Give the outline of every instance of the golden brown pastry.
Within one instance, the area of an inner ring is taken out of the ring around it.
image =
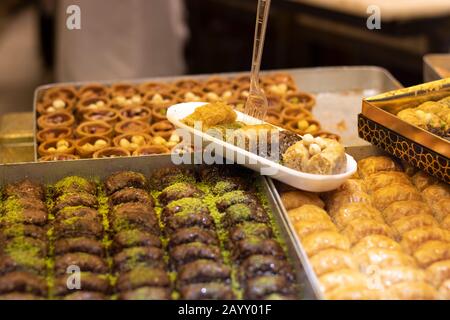
[[[317,206],[308,204],[288,211],[288,216],[291,222],[294,223],[301,221],[331,221],[331,220],[326,211]]]
[[[346,191],[342,191],[340,192],[335,192],[332,194],[330,194],[326,202],[329,213],[334,216],[337,211],[342,207],[350,203],[364,203],[371,206],[371,197],[367,193],[360,191],[350,193]]]
[[[424,200],[428,202],[426,203],[432,204],[437,202],[443,199],[450,198],[450,188],[449,186],[442,183],[432,185],[426,188],[422,191],[422,193]]]
[[[381,268],[386,268],[399,266],[410,267],[415,267],[416,263],[412,257],[400,251],[380,248],[372,248],[363,253],[355,258],[356,258],[359,264],[361,271],[368,274],[372,274],[377,271]]]
[[[295,191],[291,191],[285,192],[281,194],[281,199],[284,206],[287,211],[293,209],[298,208],[304,205],[309,204],[317,206],[323,209],[325,206],[322,200],[320,199],[318,194],[304,191],[297,190]]]
[[[416,201],[410,200],[412,201],[398,201],[393,203],[386,208],[383,212],[386,222],[391,225],[395,221],[401,218],[414,215],[422,214],[426,214],[431,215],[433,214],[431,210],[427,204],[422,201]]]
[[[426,242],[431,240],[448,241],[448,233],[444,230],[440,228],[434,227],[420,227],[422,228],[417,228],[409,231],[403,234],[401,242],[402,247],[407,253],[412,254],[422,245]]]
[[[371,289],[364,285],[349,285],[347,286],[339,287],[331,291],[326,294],[326,298],[330,300],[377,300],[384,299],[384,294],[382,290],[375,289]]]
[[[326,231],[337,231],[337,229],[333,223],[329,220],[310,220],[308,221],[300,221],[294,224],[294,228],[299,238],[302,239],[309,235],[317,232]]]
[[[185,124],[189,126],[194,127],[196,122],[202,122],[202,126],[203,132],[207,130],[211,127],[216,125],[232,123],[236,121],[237,115],[232,108],[228,105],[224,103],[220,102],[215,102],[217,103],[212,103],[199,107],[190,115],[182,120]]]
[[[435,240],[431,240],[426,242],[417,249],[414,253],[414,257],[420,267],[425,268],[436,262],[448,259],[450,259],[450,244],[447,242]]]
[[[413,175],[411,179],[413,183],[419,191],[423,191],[425,189],[430,186],[438,183],[438,180],[422,171],[419,171]]]
[[[345,191],[350,193],[359,192],[367,192],[367,187],[365,181],[361,179],[349,179],[343,183],[337,190],[338,191]]]
[[[444,281],[439,288],[438,293],[440,301],[441,300],[450,300],[450,279],[445,281]]]
[[[370,194],[384,187],[386,187],[392,184],[397,183],[410,185],[411,183],[408,176],[404,172],[388,171],[386,172],[378,172],[373,174],[366,178],[365,182],[366,182],[367,189]]]
[[[312,267],[318,277],[319,277],[326,273],[333,272],[338,270],[347,269],[357,270],[357,265],[354,258],[350,252],[348,251],[336,249],[327,249],[329,250],[324,250],[311,257],[310,260]]]
[[[442,220],[440,225],[442,229],[449,231],[450,231],[450,214],[448,215]]]
[[[358,271],[350,269],[345,269],[343,270],[339,270],[334,272],[328,273],[320,277],[319,278],[320,287],[323,293],[327,293],[338,288],[346,286],[358,286],[367,287],[368,279],[365,275]]]
[[[444,260],[431,264],[426,270],[427,281],[433,285],[433,286],[438,287],[445,281],[449,279],[450,279],[450,260]]]
[[[438,227],[438,224],[436,220],[432,215],[426,214],[416,214],[418,215],[406,216],[401,218],[394,221],[391,226],[397,237],[400,238],[402,234],[413,229],[421,227]]]
[[[420,201],[422,198],[416,188],[409,184],[394,183],[390,185],[377,190],[372,195],[373,205],[378,209],[382,211],[388,207],[391,204],[397,201],[407,201],[416,200]]]
[[[383,223],[384,221],[383,217],[380,211],[369,205],[365,203],[349,203],[342,206],[337,211],[334,216],[334,220],[336,225],[339,229],[344,229],[349,223],[355,219],[360,218],[366,218],[374,220]]]
[[[360,240],[351,250],[355,256],[359,256],[366,252],[370,249],[375,248],[394,250],[401,251],[401,246],[397,242],[390,238],[386,236],[382,235],[369,235]]]
[[[384,223],[372,219],[364,218],[358,218],[349,222],[345,228],[342,232],[343,235],[347,236],[353,246],[355,244],[359,241],[367,236],[372,235],[383,235],[392,238],[393,234],[391,228]]]
[[[396,284],[390,287],[388,293],[391,299],[396,300],[433,300],[437,298],[437,293],[435,289],[427,283],[422,281],[418,281],[416,282],[404,282]]]
[[[392,159],[388,157],[384,156],[372,156],[358,161],[358,173],[360,178],[364,179],[373,174],[377,172],[384,171],[401,171],[400,165]]]
[[[320,232],[314,233],[302,239],[302,244],[308,256],[312,256],[318,253],[323,250],[328,249],[335,249],[348,250],[350,247],[350,243],[348,239],[344,236],[334,231],[324,231]]]
[[[409,266],[395,266],[391,267],[385,268],[379,270],[373,274],[374,281],[380,281],[384,287],[389,287],[398,283],[405,282],[409,282],[426,281],[426,275],[425,271],[415,267]]]
[[[444,219],[450,215],[450,198],[445,198],[433,203],[430,203],[430,206],[436,219],[439,221],[443,221]]]

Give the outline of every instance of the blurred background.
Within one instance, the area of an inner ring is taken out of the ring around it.
[[[39,85],[59,81],[79,81],[125,79],[173,75],[224,72],[249,70],[251,57],[257,0],[0,0],[0,114],[10,112],[31,111],[34,88]],[[377,65],[386,68],[405,86],[422,82],[422,57],[428,53],[448,53],[450,46],[450,0],[272,0],[272,5],[263,60],[263,69],[270,69],[346,65]],[[369,4],[379,5],[381,9],[381,30],[369,30],[366,26],[368,15],[366,11]],[[81,30],[69,30],[66,25],[68,7],[74,4],[81,8]]]

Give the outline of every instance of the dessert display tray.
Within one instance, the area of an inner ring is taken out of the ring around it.
[[[45,162],[37,163],[10,164],[0,165],[0,186],[23,179],[28,179],[45,184],[54,183],[67,176],[75,175],[88,178],[104,178],[114,172],[122,170],[129,170],[144,173],[142,174],[149,175],[156,170],[173,166],[172,160],[170,155],[159,155],[155,156],[144,156],[137,158],[95,159],[90,159],[71,161]],[[276,191],[269,184],[268,180],[261,176],[259,181],[265,198],[267,198],[269,208],[272,212],[279,234],[285,242],[288,256],[293,266],[299,286],[301,299],[317,299],[317,286],[310,277],[310,272],[303,268],[305,261],[304,257],[298,249],[290,229],[284,216],[278,205]],[[194,158],[197,154],[192,154],[193,159],[192,163],[195,163]],[[181,165],[188,168],[194,165]]]
[[[355,67],[333,67],[277,70],[265,72],[266,74],[284,72],[290,73],[300,90],[306,92],[314,94],[316,99],[316,104],[313,110],[313,114],[321,123],[322,129],[340,135],[344,144],[348,146],[366,144],[359,137],[354,123],[356,122],[362,98],[402,87],[389,72],[382,68],[366,66],[357,66]],[[216,76],[234,77],[247,74],[244,72],[232,73],[211,74],[156,78],[125,80],[120,81],[135,84],[146,82],[171,82],[183,79],[205,79]],[[45,90],[62,85],[71,85],[79,87],[94,81],[84,82],[51,84],[38,87],[35,92],[34,105],[34,130],[35,160],[38,160],[36,132],[36,109],[39,98]],[[99,82],[108,85],[118,81]]]
[[[392,155],[403,160],[420,169],[450,184],[450,142],[443,138],[428,131],[408,123],[398,118],[396,114],[405,108],[415,107],[427,101],[436,101],[450,95],[450,78],[412,87],[394,91],[368,98],[363,100],[362,112],[359,116],[358,127],[360,137],[373,144],[383,149]]]
[[[429,54],[424,56],[423,61],[423,73],[424,81],[427,82],[437,80],[444,78],[450,77],[450,54]]]

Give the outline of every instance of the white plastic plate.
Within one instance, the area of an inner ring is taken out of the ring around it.
[[[314,192],[322,192],[335,190],[355,173],[357,168],[357,164],[353,157],[347,154],[347,167],[345,173],[333,175],[324,175],[305,173],[284,166],[278,163],[274,162],[250,152],[244,149],[216,138],[199,130],[193,128],[180,121],[194,112],[196,108],[207,103],[204,102],[189,102],[174,105],[169,108],[167,112],[167,117],[169,121],[179,128],[186,130],[194,137],[201,138],[206,144],[211,144],[217,154],[222,157],[234,162],[238,159],[237,163],[265,175],[299,189]],[[237,116],[237,120],[249,124],[261,124],[260,120],[236,111]]]

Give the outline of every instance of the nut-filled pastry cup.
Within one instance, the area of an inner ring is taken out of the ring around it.
[[[63,127],[70,127],[75,123],[75,119],[73,115],[71,113],[63,111],[59,111],[49,114],[40,116],[37,120],[38,125],[40,129],[52,128]]]
[[[183,90],[189,90],[187,91],[194,90],[201,90],[203,86],[200,81],[193,79],[185,78],[187,79],[182,79],[177,81],[173,83],[173,85],[178,91]]]
[[[77,91],[75,87],[71,86],[59,86],[46,90],[43,95],[42,100],[45,101],[45,100],[52,101],[59,99],[61,99],[65,101],[69,101],[73,102],[76,100],[77,96]]]
[[[40,156],[45,156],[64,153],[65,154],[74,154],[75,152],[75,145],[73,141],[68,139],[51,139],[53,140],[48,140],[42,143],[38,148],[38,152]]]
[[[166,154],[170,153],[170,149],[162,145],[149,145],[147,146],[139,147],[138,149],[134,151],[132,155],[135,156],[149,155],[160,154]]]
[[[127,150],[131,153],[135,151],[139,148],[143,146],[152,144],[152,138],[150,135],[142,133],[128,133],[130,134],[125,134],[118,136],[113,139],[113,142],[114,146],[123,148]]]
[[[110,89],[106,86],[98,83],[92,83],[82,86],[78,91],[78,98],[81,100],[89,98],[109,98]]]
[[[103,121],[107,123],[112,124],[116,123],[119,119],[119,113],[117,110],[110,108],[101,108],[103,109],[95,110],[91,110],[83,114],[83,121]]]
[[[175,88],[172,84],[164,82],[154,82],[150,81],[152,82],[146,82],[140,85],[139,86],[138,88],[141,94],[144,96],[148,94],[155,93],[165,93],[170,94],[177,90]]]
[[[77,137],[81,138],[94,135],[107,137],[111,137],[113,133],[113,129],[111,125],[106,122],[102,121],[88,121],[80,124],[76,129],[75,133]]]
[[[68,127],[63,127],[59,128],[48,128],[38,131],[37,135],[36,135],[38,142],[43,142],[48,140],[57,139],[69,139],[72,137],[73,133],[73,129]]]
[[[288,108],[303,108],[309,111],[311,111],[313,107],[315,104],[315,98],[311,95],[307,93],[301,92],[297,92],[295,93],[291,93],[284,96],[283,100],[283,104]]]
[[[37,110],[39,114],[43,115],[47,114],[51,114],[59,111],[63,111],[71,113],[73,111],[74,107],[74,101],[63,97],[60,98],[52,100],[45,100],[37,104]]]
[[[149,134],[151,130],[150,125],[149,123],[141,122],[143,121],[133,120],[125,120],[117,123],[114,127],[114,131],[119,135],[129,133],[142,133]]]
[[[170,122],[166,120],[165,121],[161,121],[153,124],[151,127],[151,132],[152,136],[157,137],[159,136],[167,140],[170,139],[170,138],[172,134],[175,129],[174,125]]]
[[[86,97],[82,99],[79,100],[76,106],[76,109],[78,113],[82,115],[90,111],[95,111],[103,109],[110,108],[111,104],[109,98],[105,97],[96,97],[90,96],[92,97]]]
[[[128,120],[136,120],[149,123],[151,122],[152,114],[152,112],[150,108],[143,106],[131,106],[123,108],[119,111],[119,116],[121,120],[121,121]]]
[[[100,136],[92,135],[94,136],[88,136],[81,139],[77,140],[75,144],[76,152],[80,157],[85,158],[91,158],[94,153],[102,149],[107,148],[111,146],[111,141],[108,137]]]
[[[129,151],[123,148],[119,147],[108,147],[95,152],[93,155],[93,158],[109,158],[124,157],[132,155]]]

